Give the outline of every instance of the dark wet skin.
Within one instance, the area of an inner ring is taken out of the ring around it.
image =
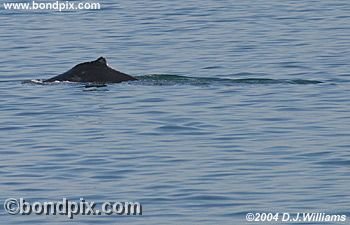
[[[107,65],[106,58],[101,57],[94,61],[82,63],[75,66],[71,69],[64,73],[46,80],[43,82],[65,81],[76,82],[99,83],[119,83],[125,81],[132,81],[137,79],[127,74],[118,71],[113,69]]]

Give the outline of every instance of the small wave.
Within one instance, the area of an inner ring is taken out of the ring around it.
[[[25,83],[40,84],[44,84],[44,81],[40,79],[31,79],[33,80],[24,81],[21,83]]]
[[[103,87],[107,87],[107,85],[106,84],[96,83],[81,83],[66,81],[60,81],[48,82],[44,82],[44,80],[40,79],[34,79],[32,80],[21,81],[24,83],[38,85],[46,85],[63,84],[73,84],[81,86],[82,84],[85,89],[84,91],[101,91]]]
[[[243,84],[265,85],[276,84],[293,84],[297,85],[316,84],[325,83],[317,80],[295,79],[280,79],[258,78],[238,78],[234,79],[230,78],[201,77],[195,77],[175,75],[165,74],[153,74],[151,75],[137,76],[138,81],[124,82],[130,84],[144,85],[157,86],[168,86],[181,85],[204,86],[216,85],[223,86],[229,86]],[[57,81],[48,83],[41,79],[35,79],[31,80],[22,81],[22,83],[36,84],[39,85],[66,84],[78,84],[80,83],[65,81]],[[105,84],[84,83],[85,87],[89,88],[92,87],[105,87]]]
[[[48,82],[44,82],[44,80],[42,79],[33,79],[31,80],[26,80],[21,82],[24,84],[31,84],[46,85],[59,84],[66,83],[70,84],[68,83],[72,83],[72,84],[76,82],[64,81],[60,81]]]
[[[198,77],[181,76],[177,75],[161,74],[155,74],[151,75],[148,75],[136,77],[139,79],[138,83],[149,85],[226,85],[249,84],[298,84],[302,85],[309,84],[319,84],[324,82],[316,80],[296,79],[280,79],[258,78],[240,78],[234,79],[228,78]]]

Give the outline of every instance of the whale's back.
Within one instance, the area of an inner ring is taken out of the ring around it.
[[[129,75],[116,70],[108,66],[105,58],[101,57],[94,61],[82,63],[75,66],[71,69],[64,73],[44,81],[47,82],[61,81],[82,82],[106,83],[120,83],[118,82],[137,80],[137,79]]]

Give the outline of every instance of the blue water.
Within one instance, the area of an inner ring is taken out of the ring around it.
[[[350,2],[346,0],[300,1],[261,0],[257,1],[123,1],[104,0],[100,11],[41,12],[7,11],[0,8],[0,162],[0,200],[1,206],[6,198],[25,198],[31,201],[57,201],[65,197],[72,200],[83,198],[90,201],[139,201],[143,206],[143,216],[77,216],[71,221],[65,216],[9,215],[0,207],[0,223],[9,224],[154,224],[246,224],[245,215],[249,212],[318,212],[347,214],[349,223],[350,149]],[[94,60],[100,56],[105,56],[110,66],[126,73],[139,77],[139,81],[96,87],[68,83],[41,85],[22,81],[48,78],[66,71],[77,63]]]

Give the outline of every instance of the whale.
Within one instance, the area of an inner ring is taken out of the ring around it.
[[[94,83],[118,83],[126,81],[133,81],[138,79],[130,75],[123,73],[112,68],[108,66],[107,61],[104,57],[100,57],[94,61],[85,62],[78,64],[69,70],[61,74],[45,80],[43,81],[46,82],[69,81],[71,82]]]

